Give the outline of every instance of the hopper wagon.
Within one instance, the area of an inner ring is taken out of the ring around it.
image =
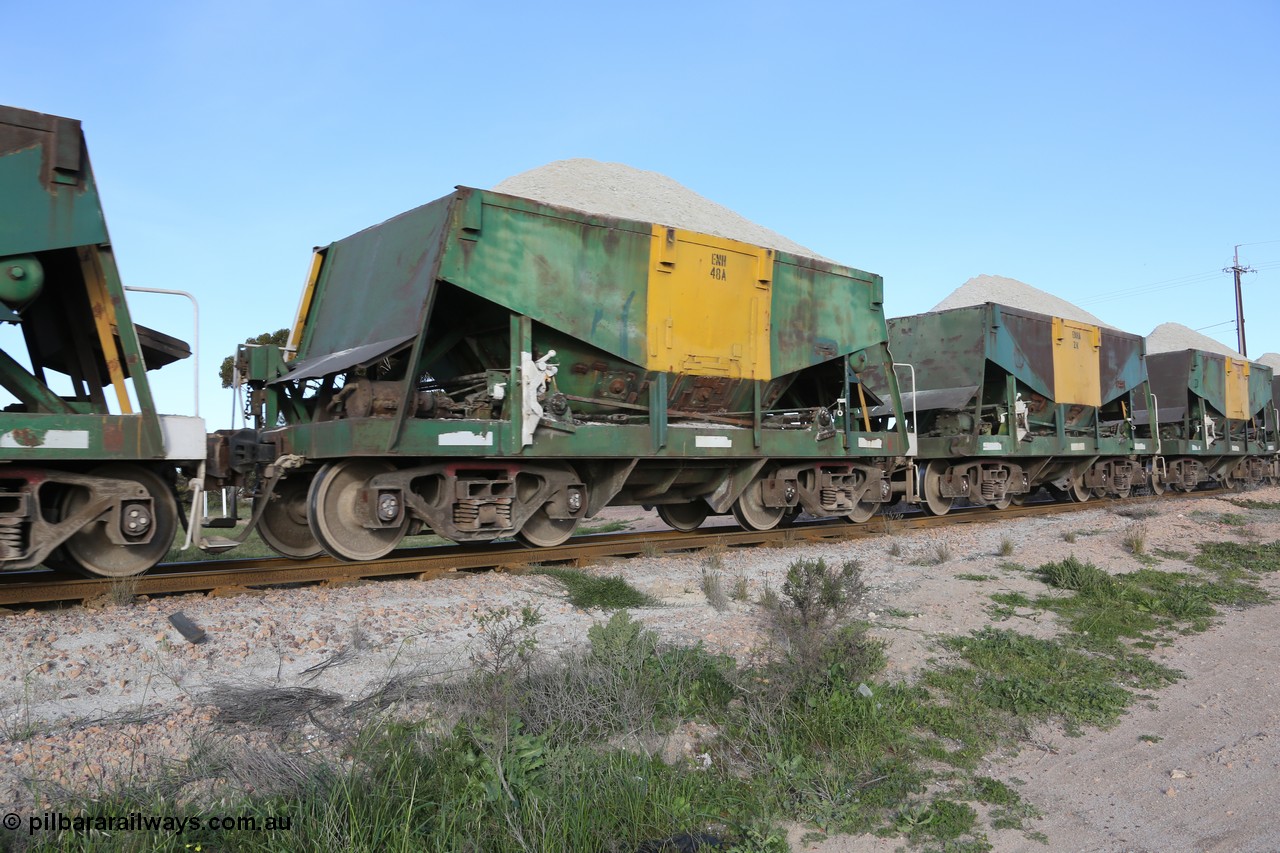
[[[205,428],[202,419],[157,414],[146,372],[190,355],[186,343],[132,323],[79,121],[8,107],[0,107],[0,389],[0,570],[26,569],[40,564],[72,567],[96,575],[127,576],[151,569],[171,548],[180,519],[174,488],[175,472],[183,466],[195,470],[205,457]]]
[[[1148,431],[1135,421],[1134,410],[1148,394],[1141,337],[1116,330],[992,303],[890,319],[887,325],[893,359],[913,365],[915,388],[903,392],[901,405],[918,444],[914,467],[906,472],[915,482],[902,489],[931,514],[946,514],[958,500],[999,508],[1021,500],[1042,486],[1079,502],[1101,495],[1125,496],[1145,481],[1144,456],[1156,449]]]
[[[1154,407],[1137,412],[1139,423],[1150,424],[1150,411],[1154,410],[1161,455],[1156,488],[1157,492],[1169,487],[1187,492],[1208,481],[1228,487],[1280,482],[1276,458],[1280,438],[1273,373],[1267,365],[1200,349],[1187,349],[1150,355],[1147,359]]]
[[[315,251],[289,348],[243,347],[236,357],[249,388],[255,428],[222,434],[209,465],[221,477],[255,469],[262,484],[253,507],[256,529],[277,552],[300,559],[324,551],[351,561],[386,555],[409,531],[428,530],[458,543],[514,536],[533,546],[555,545],[608,505],[650,505],[677,530],[693,530],[711,514],[731,513],[748,529],[769,529],[801,512],[864,521],[892,496],[892,474],[909,448],[886,339],[882,278],[853,268],[661,224],[601,216],[489,191],[462,187],[442,198]]]

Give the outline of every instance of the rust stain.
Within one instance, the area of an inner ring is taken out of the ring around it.
[[[43,445],[43,436],[39,431],[27,428],[13,430],[10,434],[15,442],[19,445],[25,447],[39,447]]]
[[[103,426],[102,435],[103,450],[109,453],[118,453],[124,450],[124,431],[123,424],[113,419],[106,419]]]

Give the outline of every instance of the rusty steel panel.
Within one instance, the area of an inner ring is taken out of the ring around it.
[[[106,243],[108,239],[97,190],[89,164],[79,121],[10,107],[0,107],[0,224],[0,256]]]
[[[1048,400],[1058,402],[1055,398],[1055,361],[1053,333],[1053,318],[1047,315],[1021,311],[1007,306],[990,304],[986,307],[989,313],[988,358]]]
[[[975,390],[982,384],[985,358],[985,341],[986,312],[980,306],[975,309],[958,309],[954,311],[914,315],[890,319],[887,324],[889,335],[889,345],[893,360],[914,364],[917,392],[936,391],[969,387]],[[880,396],[888,389],[874,383],[869,386]],[[920,400],[929,399],[921,392]]]
[[[880,276],[858,270],[779,252],[775,261],[772,312],[772,376],[781,376],[883,343],[887,337],[883,307],[883,281]]]
[[[918,391],[954,389],[985,384],[988,363],[993,363],[1048,400],[1054,400],[1054,368],[1052,318],[988,303],[981,305],[891,319],[888,324],[891,350],[895,361],[907,361],[915,365]]]
[[[328,246],[305,320],[297,360],[326,355],[392,338],[415,337],[421,331],[433,296],[438,262],[446,236],[455,193],[427,204]]]
[[[1195,397],[1203,398],[1220,415],[1227,410],[1225,356],[1210,352],[1190,349],[1147,356],[1147,369],[1152,391],[1158,397],[1161,409],[1185,411]]]
[[[1140,336],[1113,329],[1100,328],[1101,343],[1099,357],[1099,375],[1101,402],[1105,404],[1132,390],[1140,388],[1147,380],[1145,353],[1145,340]]]
[[[1257,415],[1265,410],[1273,400],[1272,393],[1274,374],[1273,369],[1259,362],[1252,362],[1250,366],[1249,381],[1249,411],[1251,416]]]
[[[438,278],[640,367],[645,363],[647,348],[648,268],[653,227],[649,224],[592,215],[482,190],[462,189]]]
[[[1162,416],[1159,420],[1166,421],[1172,419],[1181,420],[1188,404],[1194,359],[1191,349],[1147,355],[1146,359],[1147,371],[1151,392],[1157,397]]]

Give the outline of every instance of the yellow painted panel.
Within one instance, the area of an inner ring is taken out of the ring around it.
[[[1100,352],[1101,344],[1100,329],[1095,325],[1054,317],[1052,323],[1055,401],[1061,403],[1094,406],[1101,406],[1100,371]]]
[[[321,250],[314,252],[312,261],[304,287],[296,317],[295,323],[290,335],[283,357],[287,361],[295,358],[298,348],[301,344],[302,332],[309,313],[320,271],[322,266],[325,253]]]
[[[1226,391],[1225,395],[1226,409],[1225,415],[1229,419],[1242,420],[1250,418],[1249,405],[1249,381],[1250,363],[1246,360],[1238,360],[1226,357]]]
[[[103,357],[112,384],[116,392],[119,405],[120,414],[132,414],[132,407],[128,389],[125,383],[125,370],[119,359],[119,349],[116,342],[118,327],[113,304],[107,290],[101,260],[95,247],[79,247],[78,254]]]
[[[647,303],[648,369],[689,374],[765,380],[770,378],[770,328],[773,251],[733,240],[654,225]]]

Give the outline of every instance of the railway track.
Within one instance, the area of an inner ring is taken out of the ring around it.
[[[737,547],[770,546],[877,537],[895,531],[987,523],[1185,497],[1182,493],[1134,497],[1121,501],[1098,498],[1082,504],[1043,502],[996,511],[983,507],[963,509],[938,517],[915,513],[893,518],[878,516],[863,525],[837,521],[813,521],[767,531],[747,531],[735,525],[705,528],[691,533],[660,531],[584,535],[573,538],[561,546],[533,549],[514,542],[449,545],[400,550],[381,560],[349,564],[326,556],[300,562],[279,557],[161,564],[147,574],[125,580],[132,594],[158,595],[193,592],[226,595],[297,583],[343,584],[378,578],[403,578],[426,580],[461,571],[503,570],[520,571],[534,565],[583,562],[606,556],[630,556],[698,550],[714,546]],[[67,602],[87,602],[107,597],[123,582],[116,579],[87,577],[49,570],[37,570],[0,575],[0,607]],[[1222,495],[1225,490],[1196,491],[1195,497]]]

